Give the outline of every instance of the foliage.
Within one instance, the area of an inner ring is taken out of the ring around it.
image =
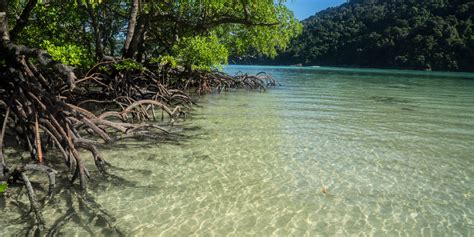
[[[171,67],[172,68],[176,68],[177,66],[177,61],[174,57],[169,55],[164,55],[166,56],[155,57],[150,59],[150,63],[156,63],[160,65],[160,66],[164,66],[167,65]]]
[[[283,1],[214,0],[198,1],[173,1],[167,4],[159,3],[148,3],[148,10],[158,9],[172,14],[173,16],[167,16],[164,21],[160,21],[158,26],[151,26],[150,41],[148,45],[153,47],[155,53],[160,54],[164,52],[171,55],[185,63],[190,63],[198,67],[208,68],[226,63],[229,54],[236,55],[261,54],[271,56],[275,56],[278,50],[286,48],[290,40],[301,32],[302,25],[294,18],[293,13],[284,6]],[[164,44],[151,44],[157,41],[164,42]],[[187,43],[192,44],[187,47]]]
[[[267,63],[286,64],[302,63],[306,65],[342,65],[368,67],[425,69],[474,71],[474,26],[473,22],[474,10],[474,2],[466,0],[447,0],[431,1],[427,0],[413,1],[406,0],[400,1],[378,0],[353,0],[338,7],[325,10],[303,21],[304,29],[302,35],[291,43],[291,47],[274,60],[267,60]]]
[[[84,67],[91,66],[93,62],[90,58],[85,49],[77,45],[71,44],[54,45],[54,44],[47,40],[44,40],[42,44],[41,43],[42,48],[46,49],[51,56],[52,56],[54,60],[59,61],[67,65],[74,66],[80,66]]]
[[[93,64],[92,54],[88,49],[88,45],[83,42],[91,42],[91,34],[79,30],[86,18],[77,8],[71,5],[57,4],[51,1],[48,5],[42,4],[38,4],[34,9],[34,24],[30,24],[21,32],[17,41],[22,44],[45,49],[52,55],[54,59],[66,64],[73,66],[87,68]]]
[[[6,192],[5,191],[8,187],[8,183],[2,183],[4,182],[0,183],[0,193]]]
[[[119,71],[143,71],[146,69],[141,64],[131,59],[126,59],[114,64],[114,68]]]
[[[273,14],[268,14],[274,16],[271,22],[279,22],[279,25],[261,26],[257,26],[253,28],[248,28],[237,25],[227,25],[218,30],[219,38],[222,39],[231,51],[231,55],[235,56],[240,55],[246,56],[249,55],[258,55],[267,56],[272,58],[276,56],[278,52],[286,49],[291,39],[301,34],[303,28],[302,24],[297,21],[292,12],[282,5],[277,5]]]
[[[47,5],[43,4],[38,4],[34,9],[34,18],[32,24],[29,24],[21,33],[18,41],[23,44],[38,47],[40,47],[43,41],[47,40],[56,45],[60,45],[65,43],[70,44],[74,43],[79,44],[80,40],[91,40],[89,39],[85,39],[83,32],[77,30],[81,28],[82,21],[86,19],[85,18],[77,8],[66,4],[56,4],[52,2]],[[21,14],[20,9],[14,14]]]
[[[135,0],[106,1],[92,0],[79,0],[69,1],[49,0],[39,1],[31,14],[30,22],[20,34],[17,41],[28,46],[42,47],[46,41],[52,53],[56,53],[55,57],[66,63],[84,66],[82,56],[99,59],[105,55],[116,56],[125,55],[125,42],[127,37],[136,37],[131,41],[136,41],[133,48],[134,54],[126,55],[139,61],[166,56],[173,56],[178,62],[201,68],[209,68],[227,63],[228,55],[250,55],[259,54],[275,57],[278,51],[286,48],[290,40],[301,32],[302,25],[294,18],[293,13],[286,8],[283,1],[211,0],[144,1],[140,1],[134,34],[129,36],[126,30],[132,19],[130,13]],[[11,20],[17,18],[28,0],[17,0],[12,6]],[[61,54],[67,47],[82,57],[68,58]]]
[[[102,3],[102,0],[81,0],[77,1],[79,0],[74,0],[75,5],[76,4],[80,3],[84,4],[89,3],[93,5],[94,7],[97,3],[98,4]],[[38,0],[39,3],[43,3],[47,1],[45,0]]]
[[[228,53],[228,49],[224,45],[220,43],[216,35],[212,35],[208,36],[198,36],[187,38],[182,39],[180,43],[176,45],[173,49],[173,51],[177,58],[182,64],[189,65],[193,66],[193,68],[210,70],[212,66],[219,66],[227,63]]]

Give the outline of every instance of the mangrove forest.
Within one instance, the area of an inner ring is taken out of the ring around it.
[[[276,51],[287,47],[290,39],[300,32],[301,26],[282,2],[237,0],[187,1],[106,1],[78,0],[74,1],[34,0],[19,1],[1,0],[0,5],[0,93],[0,175],[2,183],[2,192],[14,188],[16,183],[24,185],[30,201],[32,216],[35,220],[34,231],[41,231],[45,227],[40,204],[54,196],[58,169],[69,170],[70,175],[58,178],[69,179],[72,185],[79,185],[82,190],[86,190],[92,167],[86,167],[82,153],[86,151],[92,154],[96,169],[103,173],[107,172],[107,162],[102,158],[99,147],[125,139],[136,138],[156,139],[167,136],[169,132],[166,127],[186,117],[187,109],[193,106],[193,96],[233,88],[264,89],[276,83],[266,74],[230,76],[217,70],[219,66],[226,63],[229,54],[243,55],[253,51],[274,57]],[[30,172],[41,172],[47,177],[48,187],[43,198],[38,197],[28,178]],[[26,160],[6,155],[3,151],[9,147],[26,150],[32,158]]]

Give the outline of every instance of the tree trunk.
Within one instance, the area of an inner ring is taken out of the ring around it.
[[[131,54],[133,56],[134,52],[129,52],[131,51],[130,46],[132,42],[132,39],[137,36],[133,36],[136,32],[136,28],[137,24],[138,14],[140,6],[140,0],[133,0],[132,3],[130,14],[130,18],[128,24],[127,34],[126,39],[124,45],[123,57],[130,57]]]
[[[114,38],[112,37],[109,38],[110,55],[110,56],[114,57],[115,55],[115,49],[116,43]]]
[[[135,58],[138,56],[140,48],[141,50],[145,49],[142,47],[144,43],[146,29],[148,28],[149,15],[144,14],[138,18],[134,33],[128,50],[124,56],[126,58]]]
[[[6,41],[10,40],[8,29],[8,20],[7,16],[8,8],[8,0],[0,0],[0,34],[2,41]]]
[[[0,0],[0,49],[3,48],[4,42],[8,42],[10,39],[8,29],[8,20],[7,16],[8,8],[8,0]],[[6,177],[6,173],[8,172],[5,161],[3,144],[4,142],[5,131],[7,124],[10,111],[9,104],[7,107],[2,126],[0,129],[0,180],[2,180]],[[0,50],[0,59],[6,59],[7,55]]]
[[[148,16],[144,16],[142,21],[140,25],[140,30],[138,33],[137,42],[134,42],[132,41],[133,44],[136,44],[136,52],[134,56],[136,57],[137,61],[142,62],[144,58],[145,44],[145,40],[147,32],[148,26],[149,28],[149,23]]]
[[[38,1],[39,0],[29,0],[21,14],[16,23],[13,29],[12,30],[11,29],[10,36],[13,41],[24,28],[27,24],[29,20],[30,15],[32,11],[36,5]]]
[[[94,10],[91,5],[87,4],[86,8],[89,15],[91,19],[91,24],[94,32],[95,42],[95,49],[96,59],[100,61],[103,57],[104,55],[103,50],[104,52],[104,47],[102,43],[102,32],[100,28],[99,22],[97,20],[98,16],[94,13]]]

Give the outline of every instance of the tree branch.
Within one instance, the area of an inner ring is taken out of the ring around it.
[[[246,16],[243,18],[226,14],[209,17],[208,16],[209,20],[205,20],[201,18],[198,20],[188,20],[172,14],[162,13],[161,14],[157,12],[151,19],[159,22],[167,21],[176,23],[180,29],[187,28],[191,29],[194,31],[204,32],[209,30],[220,25],[227,24],[238,24],[248,26],[275,26],[279,24],[278,22],[262,22],[253,20]]]
[[[25,28],[28,23],[30,14],[36,5],[38,1],[39,0],[29,0],[22,12],[22,13],[17,21],[15,26],[14,27],[10,32],[10,38],[13,40],[17,37],[20,32]]]

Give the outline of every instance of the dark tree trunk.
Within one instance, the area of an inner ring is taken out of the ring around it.
[[[38,1],[39,0],[29,0],[21,14],[19,18],[16,22],[15,27],[11,30],[10,35],[11,39],[14,40],[15,40],[18,35],[24,28],[27,24],[31,13]]]
[[[133,0],[132,3],[130,11],[130,18],[128,24],[127,34],[126,39],[124,45],[123,57],[132,57],[134,53],[132,48],[131,50],[131,44],[133,40],[136,37],[135,32],[136,34],[136,29],[140,4],[140,0]]]
[[[88,35],[88,31],[87,29],[88,25],[87,22],[89,22],[85,19],[81,19],[82,31],[82,39],[80,39],[84,42],[88,42],[86,44],[88,54],[91,55],[93,54],[92,45],[93,44],[89,43],[90,41],[90,39]]]
[[[147,32],[149,25],[148,17],[145,17],[144,15],[143,25],[140,25],[141,29],[138,39],[136,53],[136,57],[137,61],[141,62],[144,60],[145,44],[145,40]]]
[[[5,53],[1,52],[2,44],[3,46],[4,42],[9,41],[8,22],[7,14],[8,6],[8,0],[0,0],[0,41],[1,39],[0,46],[0,59],[5,59],[6,55]],[[7,110],[5,114],[2,126],[0,132],[0,180],[3,180],[6,175],[7,169],[5,161],[4,153],[3,148],[3,138],[5,133],[5,129],[9,114],[10,111],[7,107]]]
[[[112,37],[109,38],[110,55],[110,56],[114,57],[112,56],[115,56],[115,51],[116,43],[114,38]]]
[[[86,6],[89,15],[91,19],[91,22],[94,33],[95,41],[95,50],[96,58],[97,60],[101,60],[103,58],[104,54],[104,47],[102,41],[102,33],[101,28],[98,21],[98,17],[95,13],[93,8],[89,5]]]
[[[135,28],[135,32],[133,34],[129,48],[124,56],[126,58],[135,58],[137,57],[139,53],[139,49],[142,48],[144,41],[146,29],[148,25],[148,15],[143,15],[137,20],[137,24]]]
[[[10,39],[10,38],[8,30],[8,20],[7,16],[8,8],[8,0],[0,0],[0,35],[3,43],[3,41],[11,40]]]

